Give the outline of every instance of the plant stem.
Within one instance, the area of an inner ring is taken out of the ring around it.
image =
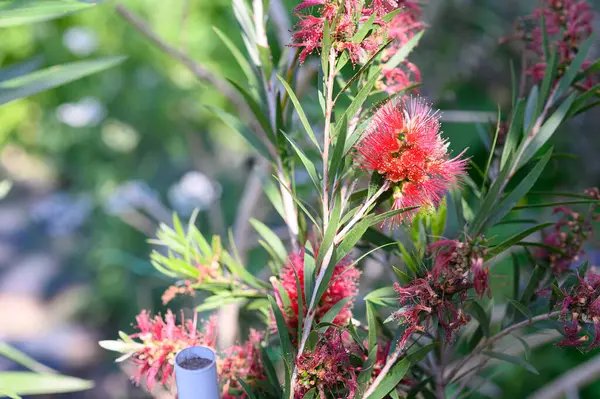
[[[449,376],[445,378],[446,383],[452,381],[461,369],[474,357],[486,349],[491,347],[494,343],[510,334],[516,330],[533,324],[537,322],[551,319],[560,315],[561,311],[555,311],[550,313],[539,315],[527,320],[515,324],[508,327],[497,334],[479,343],[473,351],[468,355],[464,357],[462,361],[450,372]]]
[[[436,393],[437,399],[446,399],[445,390],[444,374],[445,364],[445,354],[444,341],[441,335],[439,327],[437,328],[436,335],[436,339],[439,343],[439,348],[438,361],[434,371],[435,371],[435,375]]]
[[[380,373],[377,377],[369,387],[363,396],[363,398],[368,398],[373,393],[389,372],[393,366],[404,352],[405,345],[397,347],[393,354],[389,358]]]
[[[323,140],[324,142],[322,155],[323,169],[323,195],[322,199],[323,207],[323,231],[326,232],[329,221],[329,155],[330,141],[331,119],[334,104],[332,100],[335,74],[335,62],[336,52],[334,48],[331,48],[329,56],[329,71],[325,87],[326,95],[326,101],[325,122],[323,136],[324,136]]]

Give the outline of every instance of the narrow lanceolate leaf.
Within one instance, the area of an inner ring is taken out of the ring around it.
[[[389,373],[385,377],[374,392],[369,396],[365,399],[381,399],[385,397],[393,389],[397,386],[401,379],[405,376],[408,371],[411,364],[408,359],[403,359],[392,367]]]
[[[521,303],[511,299],[508,299],[509,303],[524,316],[531,321],[532,317],[533,317],[531,312],[526,306]]]
[[[320,189],[321,185],[319,176],[316,168],[314,164],[303,151],[294,140],[290,137],[285,132],[281,131],[281,132],[290,143],[303,164],[311,179],[316,189],[320,194]]]
[[[420,40],[424,33],[424,31],[420,31],[414,36],[393,55],[385,64],[386,68],[391,69],[395,68],[403,62],[406,58],[414,49],[418,44]]]
[[[230,84],[237,90],[244,99],[258,122],[271,142],[275,143],[276,139],[273,131],[267,116],[264,111],[254,97],[241,85],[235,81],[231,79],[227,79]]]
[[[486,311],[482,308],[480,304],[475,301],[473,301],[470,306],[469,311],[475,318],[479,322],[479,326],[484,337],[490,337],[490,319]]]
[[[237,47],[222,31],[215,27],[212,28],[229,50],[232,54],[248,80],[251,88],[253,88],[257,86],[256,76],[249,62],[242,53]]]
[[[558,97],[562,96],[568,89],[574,81],[580,71],[589,51],[591,45],[595,40],[595,34],[592,34],[578,49],[577,55],[570,64],[569,68],[567,70],[559,82],[556,91]]]
[[[368,346],[369,350],[376,347],[377,341],[377,319],[375,307],[370,303],[366,301],[366,308],[368,327]]]
[[[0,357],[4,357],[29,369],[30,370],[40,373],[52,373],[56,371],[38,362],[24,353],[15,348],[8,344],[0,341]]]
[[[526,105],[523,99],[518,99],[512,115],[511,123],[509,128],[501,157],[500,167],[501,171],[505,166],[513,154],[521,137],[524,116]]]
[[[558,52],[556,48],[553,48],[544,74],[544,78],[541,85],[536,108],[536,115],[540,115],[545,107],[547,102],[555,100],[549,98],[552,87],[555,81],[558,68]]]
[[[252,218],[250,222],[255,229],[274,251],[277,256],[279,261],[283,264],[287,259],[287,251],[283,243],[275,233],[260,221],[256,219]]]
[[[280,383],[273,363],[269,357],[267,352],[264,348],[260,348],[260,354],[261,354],[260,358],[266,373],[268,379],[271,385],[276,391],[278,397],[281,397],[282,392]]]
[[[508,238],[488,251],[488,256],[491,258],[495,257],[519,242],[523,239],[536,232],[550,226],[554,224],[553,222],[549,222],[545,223],[542,223],[527,229]]]
[[[209,110],[222,120],[225,124],[238,133],[257,151],[266,158],[270,159],[271,157],[267,148],[263,142],[244,124],[236,117],[218,108],[210,106],[206,106]]]
[[[358,376],[357,380],[358,388],[358,392],[364,392],[368,382],[371,380],[373,369],[377,356],[378,346],[376,345],[369,349],[368,356]]]
[[[525,111],[524,120],[524,129],[527,133],[531,128],[537,117],[537,107],[539,91],[539,88],[536,84],[532,89],[527,100]]]
[[[56,393],[76,392],[90,389],[94,386],[93,382],[77,378],[55,374],[42,374],[31,372],[0,372],[0,392],[10,392],[17,395],[38,395]]]
[[[55,66],[31,73],[27,75],[0,82],[0,105],[38,93],[73,81],[78,79],[104,70],[114,66],[122,62],[126,58],[122,57],[113,57],[109,58],[77,62]]]
[[[246,394],[248,398],[249,399],[257,399],[251,387],[242,379],[238,377],[237,378],[238,383],[242,386],[242,388]]]
[[[281,76],[277,75],[278,78],[286,90],[290,99],[294,106],[297,114],[306,132],[311,140],[314,144],[316,148],[320,151],[320,147],[315,135],[310,124],[302,107],[292,88],[289,85]]]
[[[332,323],[339,313],[344,307],[352,298],[353,297],[348,297],[344,298],[339,301],[329,309],[325,315],[321,318],[320,322]]]
[[[295,356],[293,348],[290,339],[289,333],[284,317],[279,308],[275,300],[272,296],[269,296],[269,300],[274,314],[281,345],[283,357],[287,365],[291,367],[294,363]]]
[[[538,179],[550,158],[553,150],[549,150],[538,163],[523,179],[504,200],[500,202],[498,206],[491,211],[483,225],[482,231],[485,231],[488,227],[492,226],[504,218],[516,204],[519,201],[528,193]]]
[[[530,303],[533,296],[544,273],[544,271],[541,267],[536,265],[532,273],[532,275],[519,301],[522,305],[527,305]]]
[[[0,28],[18,25],[33,23],[61,17],[76,12],[90,8],[96,5],[95,3],[89,3],[76,0],[5,0],[0,2]]]
[[[380,69],[378,69],[368,81],[364,85],[360,90],[352,102],[344,112],[335,127],[335,131],[334,136],[337,137],[338,136],[343,125],[343,121],[347,118],[347,120],[352,120],[359,111],[374,87],[375,83],[379,77]]]
[[[576,94],[571,94],[542,126],[540,130],[527,145],[527,141],[523,141],[522,146],[526,146],[523,150],[523,154],[519,160],[517,168],[519,168],[526,164],[551,137],[563,121],[568,113],[576,97]]]
[[[491,358],[495,358],[495,359],[511,363],[524,368],[529,371],[535,374],[540,374],[531,364],[520,358],[515,356],[508,355],[508,354],[489,351],[483,351],[482,354]]]

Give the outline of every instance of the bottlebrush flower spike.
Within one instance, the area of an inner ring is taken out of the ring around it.
[[[260,343],[264,334],[251,329],[248,340],[242,345],[237,345],[230,348],[225,351],[223,357],[219,359],[218,366],[220,382],[222,385],[221,399],[243,399],[247,397],[246,393],[237,394],[244,391],[238,380],[240,378],[253,387],[258,383],[267,379],[264,367],[261,360],[260,349]]]
[[[358,280],[360,276],[359,270],[348,260],[344,259],[335,266],[329,285],[316,308],[316,315],[315,320],[318,322],[337,302],[348,297],[352,298],[344,306],[332,322],[339,325],[344,325],[349,321],[352,316],[352,310],[354,299],[358,292]],[[273,284],[277,303],[286,319],[286,322],[292,331],[296,331],[298,326],[298,301],[303,300],[303,308],[306,312],[307,306],[307,301],[304,295],[304,249],[298,253],[289,255],[288,262],[280,277],[281,285],[286,292],[291,302],[291,308],[286,308],[283,302],[277,285]],[[300,294],[297,292],[296,273],[300,284],[302,292]]]
[[[595,337],[591,344],[586,347],[588,351],[600,346],[600,275],[594,271],[590,270],[585,278],[579,277],[578,283],[564,299],[562,305],[561,318],[564,324],[565,335],[565,339],[557,344],[557,346],[575,346],[584,349],[586,344],[589,340],[589,336],[583,332],[583,325],[592,323]]]
[[[354,368],[350,362],[350,352],[344,344],[341,332],[337,330],[330,330],[319,340],[313,352],[305,352],[297,358],[298,379],[293,398],[302,399],[307,392],[312,388],[316,388],[320,398],[326,398],[326,392],[330,392],[335,393],[336,397],[342,397],[349,399],[355,398],[357,387],[357,378]],[[338,393],[342,391],[348,392],[343,396]]]
[[[174,368],[174,359],[176,354],[186,347],[199,345],[214,347],[216,340],[216,318],[212,318],[204,325],[204,332],[197,331],[197,315],[191,320],[186,320],[177,326],[174,315],[169,309],[163,318],[158,315],[152,317],[148,311],[142,311],[136,318],[136,323],[135,327],[139,332],[129,335],[128,339],[142,344],[132,356],[133,362],[138,366],[138,373],[134,380],[138,386],[144,376],[147,383],[148,390],[152,391],[155,383],[159,382],[164,385],[169,385]]]
[[[442,138],[440,131],[439,114],[420,98],[411,98],[407,100],[393,99],[381,107],[374,115],[361,140],[356,147],[357,153],[355,159],[357,167],[381,174],[391,185],[393,190],[393,209],[417,206],[427,207],[437,205],[450,186],[457,183],[464,172],[466,161],[458,157],[450,158],[447,141]],[[406,214],[395,217],[394,222],[400,222]]]
[[[584,0],[544,0],[541,6],[530,15],[525,17],[518,25],[518,32],[516,36],[525,41],[527,49],[533,53],[537,58],[527,71],[533,78],[536,83],[543,79],[546,67],[546,63],[543,40],[543,31],[540,25],[541,18],[544,14],[545,26],[551,45],[557,46],[559,59],[558,68],[559,74],[563,74],[577,54],[581,44],[591,36],[593,15],[592,7]],[[583,83],[585,87],[591,87],[593,80],[589,76]],[[535,25],[534,29],[528,30],[527,25]],[[588,62],[583,65],[584,70],[591,64]]]
[[[543,243],[548,246],[555,248],[560,251],[554,251],[542,248],[537,251],[537,257],[543,260],[547,263],[554,274],[559,275],[569,270],[572,264],[579,259],[580,256],[584,254],[584,244],[590,237],[593,231],[592,226],[592,221],[598,220],[599,216],[598,212],[599,206],[594,203],[590,208],[587,214],[581,214],[563,206],[555,207],[554,214],[561,215],[560,220],[552,227],[550,231],[544,234]],[[597,188],[586,189],[585,194],[592,199],[600,200],[600,193]]]

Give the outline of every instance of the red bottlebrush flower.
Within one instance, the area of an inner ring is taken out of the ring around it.
[[[364,21],[364,17],[372,14],[373,10],[363,6],[354,0],[337,1],[327,0],[305,0],[294,9],[295,14],[300,18],[292,35],[292,42],[289,46],[302,48],[300,55],[300,62],[304,62],[307,56],[321,48],[322,44],[325,24],[331,24],[336,19],[335,29],[331,32],[332,46],[339,54],[346,49],[353,63],[358,63],[363,55],[373,53],[382,43],[380,35],[372,35],[357,43],[351,40],[360,27],[360,23]],[[303,14],[298,12],[311,7],[318,7],[317,15]]]
[[[136,318],[138,332],[128,337],[141,341],[143,348],[133,354],[133,360],[138,367],[138,373],[134,380],[138,385],[144,375],[150,392],[157,381],[164,385],[168,385],[174,369],[174,357],[181,350],[190,346],[201,345],[214,347],[216,340],[216,319],[212,317],[204,327],[204,333],[197,331],[197,314],[193,320],[186,320],[177,326],[174,314],[169,310],[163,318],[158,315],[152,318],[148,311],[142,311]]]
[[[414,64],[407,61],[404,61],[399,67],[388,69],[384,67],[382,71],[383,79],[377,83],[378,88],[385,91],[386,93],[391,94],[397,93],[408,88],[421,81],[421,77],[419,69]],[[414,89],[417,93],[418,90]]]
[[[218,365],[220,382],[222,386],[222,391],[221,398],[226,399],[243,399],[247,397],[246,393],[238,394],[244,390],[239,383],[238,378],[242,379],[251,386],[255,386],[258,382],[267,380],[265,371],[261,360],[260,349],[260,345],[263,335],[255,330],[251,330],[248,340],[241,346],[234,346],[226,350],[223,356],[219,360]]]
[[[573,346],[583,349],[591,350],[600,346],[600,274],[590,270],[585,278],[580,277],[578,282],[565,297],[562,304],[561,317],[564,324],[565,336],[564,340],[558,343],[557,346]],[[593,326],[595,338],[586,348],[585,345],[589,340],[589,336],[583,332],[583,325],[591,323]]]
[[[525,41],[527,49],[539,59],[533,63],[528,70],[536,83],[543,79],[546,67],[546,63],[543,40],[543,31],[540,25],[542,14],[544,18],[546,31],[550,40],[550,45],[557,48],[559,60],[558,66],[559,74],[563,74],[577,54],[581,44],[591,36],[593,15],[592,7],[584,0],[544,0],[541,6],[532,13],[519,22],[518,37]],[[584,87],[591,87],[593,80],[589,76],[584,83]],[[534,25],[534,29],[527,29],[527,25]],[[582,68],[586,68],[591,64],[587,63]]]
[[[438,113],[433,111],[422,99],[412,98],[406,101],[393,99],[385,104],[376,112],[357,147],[356,164],[361,168],[381,174],[393,186],[393,209],[417,206],[433,206],[439,203],[450,186],[457,183],[464,171],[466,161],[458,157],[449,158],[447,141],[441,137]],[[403,216],[396,217],[397,222],[401,221]]]
[[[336,398],[341,397],[340,392],[346,392],[344,398],[351,399],[355,397],[357,388],[357,378],[354,368],[350,362],[350,352],[344,344],[341,332],[331,330],[321,337],[313,352],[305,352],[298,357],[297,362],[298,375],[296,388],[294,394],[295,399],[302,399],[311,388],[315,387],[321,398],[327,397],[325,392],[332,392]]]
[[[559,221],[552,227],[550,231],[544,234],[543,244],[559,249],[555,251],[544,249],[537,250],[537,257],[543,259],[547,263],[554,274],[558,275],[568,271],[571,266],[584,252],[584,244],[590,237],[592,233],[592,226],[591,222],[598,219],[598,205],[592,205],[587,214],[583,215],[563,206],[558,207],[554,209],[554,214],[562,215]],[[593,199],[600,199],[600,194],[597,188],[593,188],[585,191],[586,195]]]
[[[275,294],[278,305],[285,317],[288,325],[292,331],[296,331],[298,326],[298,301],[303,300],[303,308],[306,312],[307,306],[307,300],[304,296],[304,249],[298,253],[290,254],[288,260],[288,264],[284,269],[280,277],[281,284],[291,302],[291,308],[285,306],[277,285],[274,285]],[[330,283],[316,308],[316,313],[315,320],[318,322],[336,303],[345,298],[349,297],[354,298],[358,292],[358,281],[360,273],[351,262],[344,259],[335,266]],[[349,321],[352,316],[353,299],[348,301],[332,322],[339,325],[344,325]],[[300,284],[302,292],[300,294],[297,292],[296,273]]]

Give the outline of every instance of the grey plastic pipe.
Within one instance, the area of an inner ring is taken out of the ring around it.
[[[204,346],[195,346],[184,349],[177,354],[175,358],[175,372],[178,395],[178,399],[219,399],[219,392],[217,376],[216,356],[213,350]],[[180,366],[181,362],[193,357],[198,357],[210,360],[211,362],[208,366],[194,370],[184,368]]]

